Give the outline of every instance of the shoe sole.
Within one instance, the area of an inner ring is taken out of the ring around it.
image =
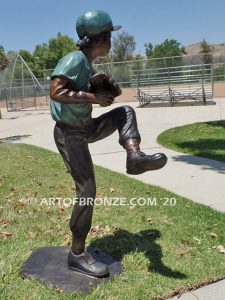
[[[105,276],[109,274],[109,272],[100,274],[95,274],[87,272],[84,271],[70,266],[68,266],[69,269],[77,272],[80,273],[91,276],[92,277],[99,277],[97,278],[107,277]]]

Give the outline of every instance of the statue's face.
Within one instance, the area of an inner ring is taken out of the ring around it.
[[[99,56],[107,56],[110,50],[111,46],[111,35],[109,35],[107,39],[103,42],[100,43],[99,47],[100,51],[98,52],[100,52]]]

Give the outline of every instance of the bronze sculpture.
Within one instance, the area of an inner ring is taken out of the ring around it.
[[[76,24],[76,29],[80,40],[76,43],[80,50],[68,54],[59,61],[51,77],[51,114],[56,123],[54,130],[54,138],[59,151],[75,183],[78,202],[74,206],[70,222],[70,228],[72,232],[72,246],[68,258],[68,267],[82,273],[98,277],[106,277],[109,271],[106,265],[93,259],[91,255],[85,251],[85,241],[89,231],[90,231],[93,211],[93,205],[80,205],[79,200],[81,198],[95,199],[96,191],[96,185],[91,156],[88,149],[88,144],[104,138],[117,130],[119,134],[119,143],[127,152],[127,158],[126,165],[128,174],[140,174],[147,171],[160,169],[166,164],[167,158],[165,154],[161,153],[157,153],[153,155],[147,155],[141,151],[139,146],[141,139],[138,129],[136,117],[134,109],[128,105],[115,108],[97,118],[92,118],[91,114],[92,110],[92,104],[96,103],[102,106],[108,106],[112,104],[114,100],[114,95],[107,90],[92,92],[88,90],[89,79],[95,74],[91,64],[93,60],[100,56],[106,56],[109,52],[111,45],[110,39],[112,31],[118,30],[122,26],[113,26],[111,18],[107,13],[101,10],[91,12],[87,12],[79,17]]]

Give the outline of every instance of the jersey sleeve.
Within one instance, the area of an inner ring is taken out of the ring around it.
[[[73,52],[60,59],[51,76],[51,78],[52,80],[58,77],[61,78],[65,78],[71,81],[76,81],[78,77],[82,73],[83,67],[85,62],[83,58],[79,53]]]

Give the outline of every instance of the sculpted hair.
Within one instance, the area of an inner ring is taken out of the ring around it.
[[[79,40],[76,44],[77,46],[80,50],[94,47],[96,43],[101,42],[105,42],[106,40],[111,38],[111,32],[109,32],[107,31],[95,36],[89,37],[85,36],[84,38]]]

